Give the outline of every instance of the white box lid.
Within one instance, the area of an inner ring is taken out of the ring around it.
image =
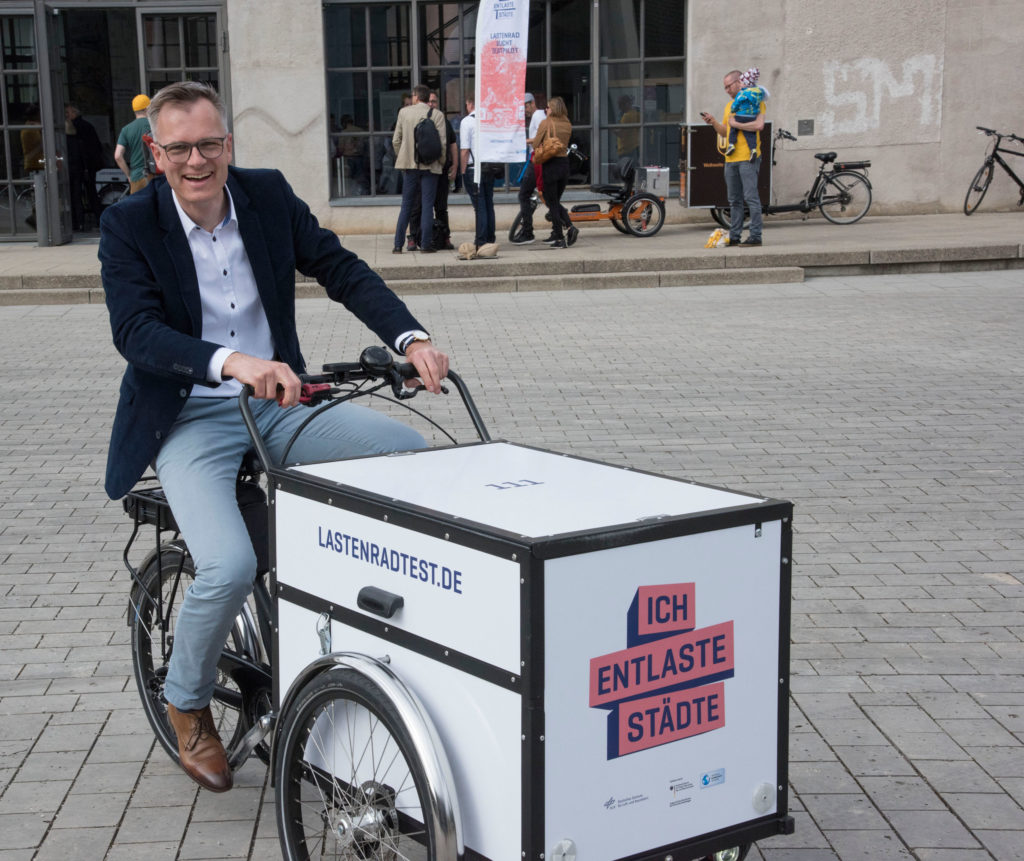
[[[666,517],[680,516],[764,502],[762,498],[648,474],[504,442],[297,466],[289,469],[336,483],[395,499],[447,515],[480,523],[522,536],[536,538],[597,529]]]

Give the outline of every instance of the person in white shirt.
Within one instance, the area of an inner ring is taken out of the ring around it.
[[[514,244],[529,244],[535,241],[532,220],[533,210],[529,203],[531,196],[536,188],[543,188],[539,165],[534,165],[531,160],[527,165],[521,180],[518,195],[521,214],[521,230],[512,240]],[[547,112],[538,103],[546,104],[543,93],[538,93],[537,97],[527,91],[524,96],[526,122],[529,122],[528,140],[533,140],[536,136],[539,125],[546,118]],[[528,144],[528,158],[532,157],[533,147]]]

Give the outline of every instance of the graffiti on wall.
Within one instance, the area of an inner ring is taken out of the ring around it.
[[[938,129],[941,121],[942,77],[942,60],[931,54],[923,54],[907,58],[901,65],[877,58],[863,58],[849,62],[830,60],[823,67],[825,109],[820,118],[820,132],[825,136],[869,132],[881,127],[883,108],[890,106],[900,112],[906,124]]]

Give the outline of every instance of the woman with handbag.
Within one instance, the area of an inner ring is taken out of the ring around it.
[[[549,211],[552,227],[552,234],[546,241],[554,248],[564,248],[575,243],[578,237],[579,230],[572,225],[569,214],[561,204],[561,198],[567,184],[569,173],[568,147],[572,131],[564,99],[556,96],[549,101],[547,117],[541,122],[534,139],[528,142],[534,147],[533,161],[542,165],[544,199]]]

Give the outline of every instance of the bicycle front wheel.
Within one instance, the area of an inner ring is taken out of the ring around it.
[[[839,171],[828,176],[822,185],[818,199],[820,208],[825,218],[835,224],[852,224],[864,217],[870,207],[872,199],[871,186],[863,176],[857,173]]]
[[[979,169],[975,175],[967,192],[964,203],[964,212],[968,217],[976,210],[982,201],[992,180],[994,169],[994,162],[986,161]]]
[[[438,855],[443,839],[430,802],[432,790],[424,766],[415,751],[410,732],[393,703],[372,680],[351,669],[339,668],[316,675],[299,693],[284,720],[275,749],[276,803],[282,852],[286,861],[308,861],[312,858],[395,861],[413,858],[429,861],[455,861]]]
[[[649,192],[641,192],[628,199],[624,204],[621,211],[621,217],[625,227],[633,236],[653,236],[661,229],[665,218],[665,208],[661,200]]]
[[[176,621],[185,592],[195,576],[194,563],[183,541],[175,540],[163,544],[160,555],[152,552],[140,567],[139,581],[132,590],[130,602],[131,652],[134,676],[146,716],[159,742],[174,761],[179,759],[177,739],[169,721],[164,693],[164,684],[173,647]],[[213,718],[226,749],[231,750],[248,728],[244,715],[240,688],[226,672],[219,670],[211,708]],[[229,635],[226,648],[252,659],[252,632],[246,632],[240,616]]]

